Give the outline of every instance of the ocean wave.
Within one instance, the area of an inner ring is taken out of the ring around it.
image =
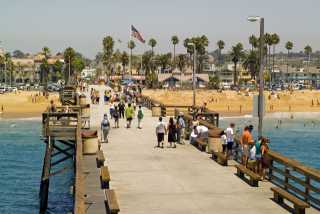
[[[34,117],[18,118],[1,118],[0,116],[0,121],[40,121],[43,119],[40,117]]]

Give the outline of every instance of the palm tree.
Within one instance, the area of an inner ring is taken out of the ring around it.
[[[113,51],[114,47],[114,43],[115,43],[112,37],[110,36],[105,36],[107,37],[103,38],[103,65],[105,66],[105,70],[110,70],[110,67],[112,60]]]
[[[132,65],[131,67],[132,61],[132,51],[135,47],[136,46],[133,40],[130,40],[128,43],[128,47],[130,50],[130,61],[129,59],[130,63],[129,61],[130,65],[130,73],[132,76]]]
[[[259,66],[259,62],[258,51],[251,50],[248,54],[246,54],[245,58],[242,64],[244,68],[250,72],[251,78],[253,80],[255,80],[258,73]]]
[[[287,72],[288,74],[289,62],[289,58],[290,50],[294,49],[293,48],[293,43],[290,41],[288,41],[285,45],[286,50],[287,48]]]
[[[42,49],[42,52],[46,59],[48,59],[50,55],[50,49],[46,46],[45,45]]]
[[[304,49],[305,54],[308,56],[308,67],[307,65],[308,69],[308,73],[309,71],[309,66],[311,59],[312,47],[309,45],[307,45]]]
[[[50,53],[50,49],[46,46],[45,46],[42,48],[42,52],[45,58],[42,62],[43,65],[41,70],[42,80],[44,85],[44,89],[47,90],[47,88],[49,77],[49,72],[50,70],[49,65],[47,60],[48,60]]]
[[[71,47],[68,47],[64,52],[64,61],[67,66],[65,66],[65,72],[64,74],[65,84],[70,84],[72,79],[70,78],[73,76],[74,72],[74,65],[73,65],[76,54],[75,50]]]
[[[174,47],[173,52],[173,58],[174,66],[176,66],[176,61],[175,57],[176,51],[176,46],[179,42],[179,40],[178,36],[174,35],[176,36],[172,36],[171,41],[173,45],[173,49]]]
[[[129,63],[129,59],[128,55],[124,50],[123,53],[121,55],[120,60],[123,67],[123,71],[122,73],[124,76],[125,72],[125,68],[128,63]]]
[[[266,62],[268,70],[269,70],[269,74],[271,74],[271,65],[270,60],[271,62],[270,58],[271,60],[271,47],[273,43],[271,34],[267,33],[266,32],[264,39],[265,37],[265,44],[266,44],[268,49],[267,56],[267,62]],[[270,80],[270,84],[271,86],[271,82]]]
[[[238,81],[237,66],[238,63],[244,55],[243,47],[242,43],[239,43],[232,47],[231,55],[230,53],[233,62],[234,64],[234,85],[238,85]]]
[[[255,47],[256,49],[258,46],[258,39],[255,35],[251,35],[249,38],[249,43],[251,46],[251,50],[253,51]]]
[[[274,76],[274,71],[275,59],[276,45],[278,45],[280,41],[280,37],[275,33],[274,32],[271,36],[272,43],[273,47],[273,54],[272,58],[273,56],[272,62],[273,60],[272,65],[272,73],[271,77],[272,81],[274,79],[273,74]]]
[[[157,44],[157,41],[155,39],[151,38],[148,43],[149,47],[150,45],[152,50],[152,55],[154,55],[154,48]]]
[[[219,51],[219,58],[218,62],[219,60],[219,65],[223,64],[221,63],[222,59],[221,60],[222,56],[222,48],[223,50],[225,46],[225,42],[223,40],[219,40],[217,43],[217,44]]]

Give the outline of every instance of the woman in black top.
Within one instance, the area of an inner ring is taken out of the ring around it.
[[[176,126],[172,117],[170,117],[168,127],[168,142],[170,145],[171,148],[173,143],[173,148],[176,148],[175,141],[176,143]]]

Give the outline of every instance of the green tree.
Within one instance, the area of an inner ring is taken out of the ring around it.
[[[225,46],[225,42],[223,40],[219,40],[217,43],[217,44],[219,51],[219,56],[218,63],[219,61],[219,66],[221,66],[222,62],[222,50],[223,50]]]
[[[259,62],[258,51],[252,50],[247,54],[246,53],[245,58],[242,64],[244,68],[250,72],[251,79],[256,79],[257,73],[258,75],[259,65],[260,64]]]
[[[41,83],[44,87],[45,92],[47,89],[48,83],[48,79],[50,68],[48,62],[46,58],[43,58],[40,67],[41,76],[40,80],[41,78]]]
[[[157,41],[153,38],[151,38],[148,43],[148,45],[151,47],[152,51],[153,56],[154,54],[154,48],[157,44]]]
[[[75,50],[71,47],[68,47],[64,52],[65,71],[64,75],[65,79],[65,84],[71,84],[71,82],[75,80],[74,75],[74,67],[73,63],[75,59],[76,55],[76,54]]]
[[[179,40],[178,36],[174,35],[176,36],[172,36],[171,41],[173,45],[173,63],[175,67],[176,65],[176,56],[175,58],[176,54],[176,46],[179,42]]]
[[[50,55],[50,49],[46,46],[45,45],[42,49],[42,52],[46,59],[48,59]]]
[[[280,41],[280,36],[279,38],[278,34],[274,33],[271,36],[271,37],[273,48],[273,56],[272,54],[273,59],[272,62],[273,60],[272,65],[272,71],[271,80],[274,80],[274,71],[275,63],[275,59],[276,45],[278,45]]]
[[[309,71],[309,67],[311,59],[312,47],[309,45],[307,45],[304,49],[304,53],[307,55],[308,59],[308,63],[307,68],[308,66],[308,73]]]
[[[129,63],[131,64],[130,67],[130,74],[132,75],[132,51],[135,47],[136,46],[133,40],[130,40],[128,43],[128,47],[130,50],[130,62]]]
[[[185,39],[184,44],[184,45],[187,49],[187,51],[190,55],[190,60],[193,53],[193,49],[194,47],[189,45],[189,43],[193,43],[195,46],[196,51],[197,55],[197,67],[198,71],[202,71],[202,65],[204,58],[205,53],[206,55],[206,47],[208,47],[209,43],[209,42],[208,38],[204,35],[200,36]]]
[[[288,74],[289,62],[289,56],[290,52],[293,48],[293,43],[290,41],[289,41],[285,44],[285,48],[287,49],[287,72]]]
[[[234,79],[234,85],[238,86],[238,78],[237,67],[238,63],[244,56],[243,46],[242,43],[239,43],[234,46],[232,46],[232,50],[230,54],[232,61],[234,64],[234,75],[233,73]]]
[[[105,72],[106,72],[110,71],[112,62],[112,58],[114,46],[114,42],[115,43],[112,37],[111,36],[108,36],[104,37],[102,42],[103,46],[103,64],[105,68]]]
[[[251,45],[251,49],[252,51],[256,48],[257,48],[259,43],[258,39],[255,35],[251,35],[249,38],[249,44]]]
[[[53,69],[55,76],[55,81],[60,80],[58,79],[62,79],[63,75],[63,63],[59,60],[58,60],[54,63],[53,68]]]
[[[217,76],[209,76],[208,88],[211,89],[219,89],[220,83],[219,77]]]
[[[270,60],[271,62],[270,58],[271,60],[271,47],[273,44],[273,42],[271,34],[267,33],[266,33],[264,37],[265,41],[266,46],[267,45],[268,50],[267,54],[268,52],[267,57],[267,62],[266,62],[268,70],[269,70],[269,74],[271,71],[271,65]]]
[[[166,53],[168,54],[162,54],[158,56],[157,57],[157,61],[161,67],[161,70],[164,71],[170,64],[170,60],[172,56],[171,53]]]
[[[122,73],[124,76],[125,72],[125,70],[127,69],[125,69],[129,62],[129,58],[127,53],[124,51],[123,52],[121,55],[120,59],[123,69]]]

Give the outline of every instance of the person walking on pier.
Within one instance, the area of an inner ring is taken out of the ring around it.
[[[175,145],[176,139],[176,123],[175,125],[174,121],[172,117],[170,117],[168,126],[167,131],[168,129],[168,143],[169,143],[171,148],[177,148],[176,147],[176,143]],[[172,146],[173,144],[173,147]]]
[[[119,111],[117,106],[115,106],[114,109],[113,113],[113,117],[115,122],[115,128],[119,128]]]
[[[142,129],[141,124],[141,122],[144,116],[142,109],[141,105],[140,107],[139,105],[137,117],[138,119],[138,127],[136,128]]]
[[[131,124],[134,116],[134,110],[130,102],[125,110],[125,114],[127,121],[127,128],[131,128]]]
[[[241,161],[244,166],[247,166],[247,164],[249,156],[250,149],[249,144],[253,143],[254,142],[252,136],[251,131],[252,133],[253,127],[251,124],[250,126],[246,126],[244,129],[240,142],[242,149],[242,161]]]
[[[108,119],[108,115],[106,114],[104,114],[104,117],[101,123],[101,131],[103,136],[103,140],[106,144],[108,141],[108,136],[110,129],[110,123]]]
[[[184,144],[184,138],[185,122],[183,117],[183,115],[184,117],[183,112],[180,112],[178,117],[177,120],[177,125],[176,123],[177,129],[176,128],[177,135],[177,143],[180,144]]]
[[[227,139],[227,155],[228,159],[233,153],[232,152],[234,141],[234,130],[235,124],[233,123],[231,123],[229,127],[225,130],[225,132]]]
[[[166,125],[164,121],[163,123],[163,118],[161,117],[159,117],[159,122],[157,124],[156,129],[157,143],[158,143],[157,147],[160,147],[160,143],[161,144],[161,148],[163,148],[164,140],[164,136],[167,131],[166,129]]]
[[[124,118],[125,106],[124,102],[122,101],[120,101],[119,105],[118,103],[119,116],[120,118]]]

